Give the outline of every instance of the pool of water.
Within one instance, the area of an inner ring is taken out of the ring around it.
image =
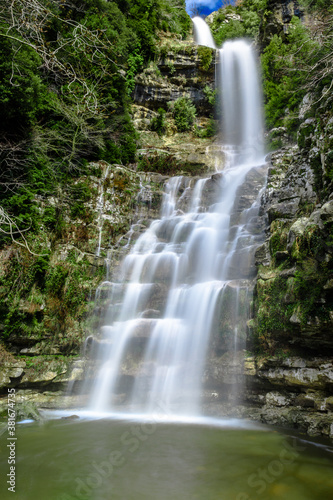
[[[214,420],[173,422],[141,419],[90,418],[82,417],[78,419],[47,419],[41,424],[36,423],[17,425],[16,438],[16,477],[15,494],[8,491],[4,478],[9,471],[6,433],[1,434],[1,499],[13,498],[17,500],[244,500],[270,500],[274,499],[293,500],[333,500],[333,453],[329,447],[310,443],[306,440],[285,435],[267,428],[258,427],[239,421],[218,421]]]

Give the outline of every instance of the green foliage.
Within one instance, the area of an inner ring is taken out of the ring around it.
[[[206,127],[204,128],[195,127],[195,128],[194,132],[197,137],[203,138],[207,138],[215,136],[218,132],[219,127],[218,126],[218,122],[212,117],[210,117]]]
[[[213,108],[216,106],[217,102],[217,91],[216,89],[212,89],[210,86],[206,85],[203,90],[204,93],[207,101],[209,105]]]
[[[30,47],[22,46],[19,51],[16,51],[10,40],[0,38],[0,113],[2,118],[0,125],[0,133],[26,135],[35,123],[39,113],[43,111],[45,96],[46,98],[46,86],[43,82],[38,70],[41,61],[37,54]]]
[[[170,104],[170,108],[172,111],[173,115],[177,128],[178,132],[185,132],[191,130],[196,116],[196,110],[190,99],[186,97],[181,97],[175,101]]]
[[[84,204],[90,200],[93,194],[86,178],[86,180],[78,182],[71,186],[70,193],[71,200],[70,209],[70,214],[72,218],[78,217],[82,219],[86,222],[91,222],[91,214],[88,209]]]
[[[266,275],[266,279],[258,278],[257,291],[255,299],[257,314],[255,329],[257,337],[257,348],[267,351],[274,350],[276,345],[290,342],[290,334],[294,328],[304,331],[314,322],[318,325],[318,318],[324,329],[332,309],[332,293],[324,287],[331,278],[333,262],[328,248],[332,248],[332,221],[329,216],[321,226],[315,223],[308,225],[303,233],[297,236],[292,246],[288,251],[290,256],[278,268],[276,264],[271,270],[263,269],[261,274]],[[273,258],[277,250],[286,250],[288,233],[290,221],[275,220],[271,226],[270,250]],[[289,269],[292,267],[296,268],[292,275],[285,275],[281,272],[284,268]],[[296,321],[290,322],[292,315]]]
[[[185,7],[185,0],[162,0],[161,3],[160,15],[158,23],[159,23],[159,29],[165,31],[169,31],[173,33],[179,33],[184,39],[191,29],[192,25],[190,17],[186,12]]]
[[[37,285],[40,289],[44,289],[45,285],[46,273],[49,268],[50,264],[48,255],[47,257],[39,256],[36,260],[33,265],[34,275],[34,279]]]
[[[199,68],[203,71],[208,72],[213,60],[213,58],[214,50],[208,47],[202,46],[198,46],[197,50],[200,63]]]
[[[191,25],[189,16],[185,13],[185,0],[84,0],[74,0],[70,3],[53,0],[41,0],[44,10],[35,9],[36,2],[5,2],[1,14],[0,41],[0,110],[2,118],[0,126],[0,205],[26,229],[30,227],[34,232],[45,226],[55,231],[60,238],[63,232],[61,217],[50,208],[43,212],[38,210],[33,200],[37,197],[53,196],[65,186],[66,195],[76,198],[75,187],[72,195],[68,192],[73,180],[85,172],[87,162],[102,159],[111,163],[133,164],[136,155],[137,137],[129,113],[130,96],[134,88],[136,75],[148,61],[155,57],[158,31],[162,29],[185,36]],[[78,199],[72,206],[72,215],[83,217],[83,199]],[[1,232],[0,244],[10,241]]]
[[[150,129],[153,131],[157,132],[159,136],[163,135],[165,133],[166,129],[166,112],[164,109],[160,108],[159,107],[157,116],[153,117],[150,123]]]
[[[259,33],[259,29],[265,10],[267,6],[268,0],[242,0],[239,4],[236,9],[237,13],[241,16],[243,22],[244,28],[244,36],[252,38],[257,39]]]
[[[297,117],[292,114],[298,114],[298,107],[306,92],[303,86],[305,75],[303,71],[304,65],[303,63],[305,55],[310,49],[313,43],[310,38],[306,28],[301,23],[298,18],[294,17],[291,22],[289,34],[287,36],[287,44],[281,36],[275,34],[261,57],[264,81],[265,106],[267,123],[269,127],[277,127],[281,125],[286,125],[290,133],[295,131],[298,124]],[[297,66],[297,71],[293,70]]]
[[[274,349],[274,337],[278,336],[282,340],[284,332],[290,330],[291,326],[289,320],[293,312],[294,305],[285,303],[284,298],[288,292],[288,284],[286,279],[278,277],[265,281],[259,279],[257,287],[257,316],[256,321],[257,325],[256,332],[255,345],[257,350],[263,349],[273,354],[270,350]],[[280,307],[282,302],[285,307]]]
[[[168,175],[174,175],[178,170],[178,163],[175,157],[172,155],[165,153],[154,152],[154,153],[140,157],[139,160],[137,170],[145,172],[155,172]]]
[[[212,137],[218,133],[219,127],[218,122],[212,117],[210,117],[205,131],[203,135],[203,137]]]
[[[324,15],[333,10],[333,6],[331,0],[299,0],[301,4],[305,7],[310,11],[318,11],[323,13]]]
[[[141,47],[139,41],[134,50],[129,55],[127,60],[128,66],[127,75],[126,73],[127,91],[130,96],[134,90],[135,84],[135,75],[143,68],[144,59],[141,53]]]
[[[215,41],[218,46],[222,46],[224,42],[228,40],[237,38],[241,38],[245,36],[245,30],[244,25],[241,20],[235,19],[228,20],[226,16],[223,11],[215,18],[212,27]],[[214,25],[218,26],[215,30]],[[224,22],[227,20],[229,22]]]
[[[298,310],[302,324],[304,325],[309,321],[309,317],[314,316],[314,315],[329,318],[328,308],[323,305],[320,307],[317,305],[321,303],[321,297],[323,293],[323,287],[329,276],[329,270],[326,262],[318,264],[314,259],[308,256],[303,260],[302,264],[298,268],[295,274],[295,279],[294,292],[298,302]],[[312,293],[308,293],[310,289]]]
[[[285,126],[289,135],[296,140],[296,132],[299,126],[299,106],[305,94],[309,94],[317,106],[313,106],[307,113],[307,117],[314,117],[318,118],[331,108],[330,97],[330,91],[333,73],[333,47],[332,30],[333,8],[332,3],[324,0],[303,0],[303,5],[316,14],[316,30],[310,25],[302,24],[298,18],[293,18],[286,32],[275,34],[270,38],[270,43],[266,47],[262,56],[262,62],[264,78],[265,107],[268,127],[274,127]],[[299,145],[302,149],[309,148],[311,144],[304,144],[304,130],[298,135]],[[320,183],[316,182],[320,190]],[[318,103],[320,103],[320,113]]]
[[[170,76],[174,75],[176,71],[174,64],[173,65],[172,61],[168,61],[167,65],[168,67]]]
[[[60,298],[62,294],[66,281],[68,274],[68,269],[61,264],[58,264],[54,267],[50,268],[48,274],[46,278],[46,291],[51,294]]]
[[[218,46],[221,46],[225,41],[236,38],[242,38],[246,37],[254,39],[258,39],[260,25],[263,15],[265,9],[267,4],[267,0],[242,0],[235,6],[229,5],[220,9],[212,22],[211,27],[214,38]]]
[[[285,251],[287,247],[287,241],[290,224],[290,222],[285,220],[277,219],[272,222],[270,227],[271,235],[269,241],[269,247],[271,256],[274,258],[277,251]]]

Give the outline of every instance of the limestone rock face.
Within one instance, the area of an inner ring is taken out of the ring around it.
[[[4,388],[11,385],[14,381],[20,379],[23,375],[26,364],[24,361],[15,360],[15,361],[3,363],[0,369],[0,389]]]
[[[323,436],[333,438],[333,405],[332,400],[333,382],[333,357],[319,357],[308,359],[298,356],[284,357],[250,357],[243,351],[225,353],[222,357],[210,358],[205,374],[205,391],[208,411],[217,411],[226,416],[252,418],[273,425],[295,427],[314,436]]]
[[[40,262],[45,266],[43,280],[40,286],[33,285],[15,304],[6,299],[13,312],[11,323],[0,325],[0,333],[5,332],[5,346],[10,355],[0,349],[0,388],[5,393],[7,387],[15,387],[20,396],[18,402],[28,401],[43,405],[54,405],[69,383],[75,387],[81,384],[85,374],[84,360],[72,359],[80,350],[89,329],[95,331],[99,316],[104,314],[110,300],[110,292],[117,298],[122,296],[123,290],[106,280],[98,292],[101,300],[95,304],[95,290],[111,271],[116,278],[124,254],[153,220],[159,216],[164,183],[168,177],[157,174],[138,173],[122,165],[109,165],[105,162],[97,162],[88,165],[91,175],[83,176],[76,181],[79,186],[84,185],[87,193],[78,214],[73,215],[72,208],[69,203],[55,198],[39,201],[39,210],[46,210],[50,206],[60,206],[64,215],[62,238],[54,238],[49,260]],[[7,287],[16,282],[9,279],[13,264],[19,261],[26,272],[33,272],[38,258],[10,247],[0,251],[1,295],[10,295]],[[147,298],[147,309],[158,309],[162,286],[157,286]],[[20,355],[16,361],[12,355]],[[95,309],[96,315],[91,314]]]
[[[213,88],[214,82],[214,51],[212,51],[211,62],[208,68],[202,69],[202,64],[197,46],[191,40],[183,42],[176,41],[165,49],[166,55],[161,55],[155,66],[151,65],[136,77],[136,83],[133,95],[134,103],[148,109],[157,111],[158,108],[168,109],[168,103],[182,97],[188,97],[196,107],[198,113],[204,116],[208,115],[212,112],[212,108],[209,104],[204,89],[207,85]]]
[[[224,155],[219,144],[213,144],[216,125],[214,118],[215,80],[215,51],[206,47],[197,47],[192,38],[183,41],[170,38],[165,34],[161,34],[159,51],[160,55],[156,62],[151,64],[136,76],[136,82],[133,94],[132,117],[143,147],[139,152],[139,163],[141,158],[150,158],[152,154],[163,156],[178,164],[177,173],[182,172],[192,175],[201,175],[205,172],[216,170],[216,165],[224,166]],[[196,114],[193,130],[185,132],[177,130],[172,108],[174,102],[182,97],[188,99],[195,108]],[[163,134],[152,130],[152,120],[158,117],[161,109],[164,111]]]
[[[286,33],[288,33],[290,24],[292,17],[296,16],[303,22],[308,22],[309,17],[297,0],[269,0],[266,6],[267,14],[263,28],[260,33],[260,40],[259,40],[261,47],[265,47],[275,34],[280,35]]]
[[[305,132],[301,139],[302,149],[297,146],[287,147],[271,155],[272,165],[268,172],[267,187],[262,199],[262,212],[267,213],[268,239],[257,251],[256,256],[259,271],[256,292],[256,331],[262,331],[266,340],[265,348],[272,351],[285,348],[297,353],[297,349],[306,349],[317,354],[324,348],[333,353],[333,319],[333,303],[331,294],[326,287],[332,274],[333,250],[329,242],[333,224],[333,206],[331,198],[318,204],[319,189],[318,172],[311,162],[312,141],[318,141],[318,134],[314,128],[313,121],[306,120],[300,130]],[[310,145],[308,149],[304,148],[305,143]]]

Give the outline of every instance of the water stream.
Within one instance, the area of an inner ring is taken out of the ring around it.
[[[151,414],[158,407],[166,408],[177,415],[201,415],[202,380],[211,338],[216,329],[216,320],[226,306],[225,296],[233,290],[233,307],[231,351],[244,347],[239,338],[239,323],[245,324],[247,310],[240,314],[240,289],[249,286],[241,280],[251,278],[254,251],[263,237],[255,231],[259,205],[258,193],[265,176],[255,183],[249,181],[254,170],[259,171],[264,161],[259,80],[254,53],[248,43],[240,40],[226,43],[219,52],[220,75],[217,83],[223,90],[224,142],[225,164],[220,164],[217,175],[195,180],[190,199],[183,199],[185,180],[182,176],[170,178],[165,187],[160,219],[155,221],[139,238],[122,264],[122,281],[112,283],[110,287],[121,287],[122,294],[115,304],[112,300],[99,337],[96,342],[100,367],[91,391],[90,407],[93,412],[122,411],[118,402],[125,402],[128,413]],[[194,18],[194,24],[199,37],[198,43],[215,47],[209,28],[201,18]]]

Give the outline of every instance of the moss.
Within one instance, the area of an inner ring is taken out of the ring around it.
[[[309,149],[311,147],[313,134],[315,130],[315,126],[316,126],[315,122],[311,120],[307,123],[308,122],[304,122],[300,128],[299,128],[297,136],[297,140],[299,148],[303,150],[305,149]]]
[[[156,151],[147,155],[142,155],[139,159],[137,170],[144,172],[155,172],[166,175],[179,175],[180,173],[192,175],[198,175],[205,173],[206,169],[205,165],[178,161],[174,155]]]
[[[320,151],[316,148],[313,148],[310,152],[309,157],[311,169],[313,170],[315,178],[315,188],[319,195],[322,192],[323,188],[323,175],[321,159],[321,155]]]
[[[326,153],[325,162],[325,177],[330,181],[332,181],[333,179],[333,150],[331,150]]]
[[[330,274],[330,272],[326,263],[318,263],[314,258],[307,258],[302,261],[302,265],[299,266],[295,274],[295,279],[294,290],[297,300],[301,324],[306,325],[310,317],[317,316],[324,320],[329,318],[329,305],[325,302],[321,304],[321,300],[323,296],[323,288]]]
[[[61,297],[66,280],[69,270],[62,264],[58,264],[55,266],[50,268],[46,280],[46,291],[52,295],[55,296]]]
[[[250,340],[258,352],[275,353],[276,349],[285,347],[296,332],[305,328],[315,318],[323,322],[328,321],[333,307],[333,298],[330,294],[325,292],[324,285],[332,274],[331,264],[324,261],[319,263],[313,256],[302,254],[302,259],[298,264],[294,276],[288,277],[280,274],[282,269],[275,269],[271,274],[266,272],[267,279],[258,278],[255,294],[255,305],[256,315],[252,324]],[[293,315],[297,318],[298,325],[293,324],[289,321]]]
[[[285,251],[287,247],[287,242],[288,234],[291,223],[290,221],[280,220],[274,220],[271,224],[270,229],[271,235],[269,241],[269,247],[271,256],[275,259],[276,252],[281,251]]]
[[[255,306],[257,311],[256,318],[256,327],[254,330],[254,344],[257,351],[263,351],[274,353],[276,346],[276,338],[283,337],[284,333],[292,328],[289,322],[289,320],[293,313],[294,304],[285,304],[285,298],[288,292],[288,287],[287,280],[278,276],[268,280],[259,279],[257,285],[256,289]]]
[[[213,60],[214,50],[208,47],[203,46],[199,46],[197,50],[199,59],[199,69],[202,71],[207,72],[210,70]]]

